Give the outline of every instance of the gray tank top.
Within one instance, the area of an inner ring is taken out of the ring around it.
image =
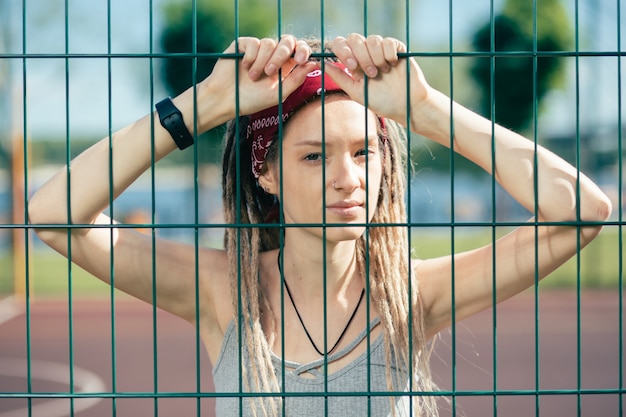
[[[305,364],[285,361],[284,381],[281,381],[283,372],[283,360],[272,353],[275,371],[280,385],[286,393],[313,394],[284,397],[285,416],[305,416],[309,417],[324,416],[361,417],[365,416],[386,417],[391,415],[390,397],[387,395],[386,364],[382,333],[374,340],[366,351],[349,364],[325,377],[323,370],[324,366],[324,358]],[[213,369],[214,382],[217,395],[216,404],[216,417],[252,417],[249,400],[245,395],[241,401],[235,394],[240,392],[240,380],[239,349],[234,322],[230,322],[226,332],[218,360]],[[328,356],[328,363],[338,360],[350,352],[367,337],[368,329],[364,329],[362,333],[345,348]],[[410,400],[406,397],[396,397],[396,416],[405,417],[410,415]],[[392,378],[399,377],[408,381],[407,372],[392,366]],[[369,331],[380,322],[377,317],[369,324]],[[244,362],[251,361],[243,348]],[[326,391],[333,394],[327,396],[317,395]],[[303,377],[307,372],[310,377]],[[220,397],[220,393],[227,394]]]

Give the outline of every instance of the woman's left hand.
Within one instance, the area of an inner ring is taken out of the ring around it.
[[[408,65],[406,60],[398,55],[407,51],[406,45],[395,38],[386,38],[376,35],[372,35],[366,38],[359,34],[351,34],[347,38],[341,37],[334,38],[331,49],[341,63],[345,65],[350,72],[351,76],[331,64],[327,64],[325,68],[328,73],[339,86],[354,100],[362,104],[367,100],[367,105],[376,113],[381,116],[393,119],[402,124],[406,125],[407,117],[407,96],[411,97],[411,106],[416,106],[428,97],[429,87],[421,70],[413,58],[409,58]],[[410,91],[407,90],[409,79],[407,75],[407,67],[410,75]]]

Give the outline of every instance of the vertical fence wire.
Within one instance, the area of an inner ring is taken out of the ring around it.
[[[280,402],[281,408],[280,412],[283,417],[287,417],[287,408],[286,401],[288,397],[287,392],[286,342],[285,333],[285,320],[281,320],[280,328],[281,336],[280,356],[281,360],[281,374],[276,378],[280,378]],[[285,317],[285,279],[284,275],[285,267],[284,255],[285,233],[281,230],[279,233],[279,250],[278,267],[281,272],[280,281],[280,288],[281,292],[280,299],[280,313],[281,317]],[[279,119],[277,134],[281,145],[278,159],[279,183],[279,192],[277,197],[279,201],[283,201],[284,180],[284,162],[283,158],[282,145],[284,138],[284,124],[281,116]],[[279,40],[283,34],[283,5],[282,0],[277,0],[277,32]],[[283,93],[283,85],[282,80],[283,74],[282,69],[279,69],[279,77],[280,81],[278,87],[278,105],[277,114],[283,115],[283,103],[282,99]],[[285,222],[283,210],[280,210],[278,221],[281,225]]]
[[[533,35],[533,119],[533,143],[534,147],[533,164],[534,173],[533,182],[534,197],[533,216],[535,220],[533,225],[534,237],[534,251],[533,256],[535,261],[533,297],[534,297],[534,310],[535,364],[534,368],[535,376],[535,388],[538,392],[540,388],[540,329],[539,300],[539,228],[538,224],[539,214],[539,188],[538,159],[537,155],[538,145],[538,125],[537,86],[538,50],[537,40],[538,34],[538,23],[537,0],[533,0],[533,27],[532,31]],[[535,416],[539,417],[540,413],[540,395],[534,395],[535,405]]]
[[[407,320],[408,332],[408,361],[407,365],[408,369],[414,369],[414,360],[413,349],[419,348],[413,344],[413,322],[414,306],[412,300],[412,295],[415,289],[415,284],[413,279],[409,279],[407,288],[408,290],[408,317],[412,319]],[[406,81],[407,84],[405,93],[406,105],[405,109],[406,113],[406,117],[404,123],[409,127],[407,135],[406,146],[406,155],[411,155],[412,134],[410,134],[411,118],[411,101],[410,93],[411,89],[410,72],[410,59],[405,59],[405,70],[407,74]],[[410,0],[405,0],[404,4],[405,16],[405,39],[407,51],[411,51],[411,28],[409,16],[410,16]],[[412,255],[411,246],[412,226],[414,222],[412,215],[412,211],[408,209],[406,234],[407,238],[407,259],[411,259]],[[407,187],[410,191],[411,178],[412,174],[411,165],[407,163],[406,169],[404,173],[401,172],[397,175],[406,175],[406,181]],[[412,393],[416,390],[414,378],[409,377],[408,391]],[[412,196],[412,192],[406,192],[406,207],[411,207]],[[409,414],[413,414],[414,410],[415,397],[409,396],[410,401]],[[406,265],[407,271],[407,276],[412,277],[411,263]],[[367,316],[369,319],[370,313],[368,308]],[[371,364],[368,361],[368,373]],[[367,391],[371,391],[370,384]],[[368,340],[368,346],[370,346],[369,338]]]
[[[498,336],[497,298],[497,268],[496,261],[497,257],[495,241],[496,239],[497,220],[496,193],[496,173],[498,168],[496,165],[496,151],[495,122],[497,115],[495,99],[495,85],[496,87],[495,73],[497,65],[496,56],[497,47],[496,42],[494,0],[490,1],[490,49],[491,53],[490,64],[490,101],[491,131],[491,176],[490,180],[491,192],[491,218],[492,224],[490,237],[492,245],[491,253],[492,259],[491,271],[492,277],[491,281],[492,293],[492,299],[491,303],[492,311],[492,362],[493,376],[492,387],[494,394],[492,399],[493,415],[496,417],[498,408],[498,398],[495,394],[498,389]]]
[[[575,156],[577,172],[577,184],[579,183],[580,165],[580,142],[581,138],[580,131],[581,127],[580,92],[580,32],[579,28],[580,18],[580,8],[579,1],[575,0],[575,34],[575,63],[576,97],[575,101],[576,105],[575,115],[576,131],[576,143]],[[576,395],[577,409],[577,416],[581,417],[581,398],[580,394],[581,386],[581,312],[581,294],[580,265],[579,257],[576,256],[576,347],[576,383],[577,391]],[[577,220],[580,220],[579,211],[579,205],[577,205]],[[577,188],[577,203],[578,201],[578,186]]]
[[[107,73],[107,100],[108,106],[107,110],[108,142],[108,160],[109,204],[110,220],[108,225],[109,233],[109,237],[110,263],[109,267],[110,279],[110,291],[109,295],[110,299],[111,339],[111,380],[112,400],[111,404],[112,410],[112,417],[117,416],[119,403],[118,396],[117,353],[118,346],[116,331],[117,330],[116,315],[116,299],[115,282],[116,278],[115,269],[115,243],[114,239],[115,235],[114,221],[115,217],[115,207],[114,202],[115,198],[113,185],[115,180],[114,176],[113,167],[114,162],[113,157],[114,150],[113,137],[114,126],[113,121],[113,82],[112,71],[113,57],[111,31],[112,31],[111,12],[111,1],[107,0],[106,9],[107,47],[107,54],[106,61],[108,70]]]
[[[537,0],[533,0],[533,12],[532,14],[533,24],[533,119],[532,124],[534,153],[533,151],[533,171],[536,173],[533,176],[533,191],[534,195],[533,210],[533,228],[535,245],[533,256],[535,263],[533,296],[534,316],[535,350],[535,390],[539,391],[540,386],[539,371],[539,345],[540,341],[539,322],[539,221],[539,161],[537,156],[537,152],[539,144],[539,118],[537,102],[537,76],[538,56],[537,35],[538,31],[537,16]],[[537,393],[535,396],[535,416],[539,417],[540,403],[540,397]]]
[[[67,225],[72,224],[72,217],[71,202],[72,198],[71,189],[71,169],[70,165],[71,155],[71,137],[70,139],[71,124],[69,107],[70,99],[70,75],[69,42],[70,35],[69,30],[69,5],[67,0],[64,3],[64,47],[65,55],[64,60],[65,76],[65,147],[67,186]],[[74,394],[74,327],[73,306],[74,302],[73,298],[73,272],[74,270],[72,262],[72,229],[68,227],[67,232],[68,258],[67,257],[68,279],[68,361],[70,404],[70,415],[74,416],[74,397],[70,394]]]
[[[617,91],[618,111],[617,126],[618,172],[618,188],[617,192],[618,200],[618,253],[624,253],[623,234],[623,213],[624,207],[623,185],[623,136],[622,129],[623,125],[622,110],[623,106],[622,101],[622,59],[621,0],[616,0],[616,30],[617,50],[616,65],[618,77],[617,78]],[[618,343],[618,385],[619,392],[624,393],[624,336],[623,332],[624,326],[624,284],[623,280],[624,268],[623,259],[620,255],[618,258],[618,304],[619,308],[618,317],[618,329],[619,334]],[[624,394],[618,395],[618,408],[621,415],[624,411]]]
[[[24,228],[25,262],[25,316],[26,358],[26,373],[27,409],[28,417],[32,417],[33,394],[32,377],[32,310],[31,311],[32,293],[30,275],[30,236],[27,227]],[[22,105],[22,129],[24,172],[24,222],[26,227],[28,216],[28,191],[29,182],[28,163],[29,159],[28,144],[28,121],[27,100],[24,99]],[[27,0],[23,0],[21,10],[21,20],[22,24],[21,39],[21,50],[23,57],[21,60],[22,72],[22,84],[21,88],[22,97],[26,98],[28,93],[27,72],[27,17]]]
[[[322,273],[323,311],[323,339],[324,353],[328,352],[328,315],[327,304],[328,272],[325,266]],[[323,93],[321,96],[321,137],[322,145],[321,149],[322,157],[322,161],[326,160],[326,154],[327,150],[326,141],[326,114],[328,114],[326,108],[326,97]],[[322,264],[327,266],[327,236],[328,230],[325,226],[327,223],[327,217],[325,209],[322,213],[322,242]],[[322,196],[323,206],[325,205],[328,197],[325,186],[328,180],[328,174],[326,164],[322,162]],[[326,4],[325,0],[320,0],[320,32],[323,40],[325,36],[325,18]],[[328,393],[328,356],[324,355],[323,367],[324,391]],[[325,417],[329,417],[328,402],[328,396],[324,396],[324,413]],[[323,75],[321,78],[321,87],[323,92],[325,87],[325,79]],[[323,57],[322,62],[322,70],[325,70],[325,60]]]
[[[452,414],[456,416],[458,407],[457,386],[457,335],[456,312],[456,287],[455,283],[456,263],[456,259],[454,255],[456,251],[456,244],[455,209],[456,205],[455,182],[455,156],[454,151],[455,147],[454,140],[455,135],[454,116],[454,100],[455,96],[454,73],[454,38],[453,34],[454,22],[453,18],[454,0],[449,0],[448,4],[449,10],[448,26],[449,46],[449,51],[448,64],[450,80],[449,79],[450,99],[449,107],[450,115],[449,126],[450,132],[448,153],[450,164],[449,172],[450,176],[450,229],[449,233],[450,241],[451,267],[450,285],[451,289],[451,347],[451,374],[452,382],[451,387],[452,393]]]
[[[285,320],[281,320],[280,328],[281,336],[280,356],[281,360],[281,374],[277,376],[280,380],[281,398],[280,396],[281,414],[283,417],[287,417],[287,397],[288,399],[287,386],[286,345],[285,330]],[[281,317],[285,317],[285,289],[286,283],[284,274],[285,268],[284,252],[285,238],[285,233],[283,228],[279,233],[279,252],[278,265],[280,273],[280,288],[281,292],[280,301],[280,313]],[[278,159],[279,183],[279,192],[277,197],[279,201],[284,201],[284,162],[282,149],[282,145],[284,138],[284,124],[281,116],[279,119],[277,132],[280,148]],[[279,70],[279,77],[280,81],[278,87],[278,105],[277,114],[283,115],[283,104],[282,100],[283,92],[283,87],[282,78],[284,75],[281,68]],[[283,34],[282,5],[282,0],[277,0],[278,24],[277,30],[279,40]],[[282,225],[285,223],[284,212],[280,210],[278,222]]]
[[[149,230],[151,242],[151,267],[152,271],[151,275],[152,289],[152,331],[153,347],[152,351],[153,375],[153,379],[152,383],[154,396],[153,403],[155,417],[158,417],[158,404],[157,395],[159,391],[158,335],[157,314],[157,274],[156,251],[157,237],[156,218],[156,171],[155,166],[156,162],[155,157],[155,121],[153,116],[150,120],[150,220],[151,226]],[[153,0],[150,0],[148,14],[149,23],[148,36],[148,40],[149,44],[148,48],[150,56],[148,60],[149,70],[149,99],[150,107],[147,112],[151,114],[154,107],[155,99],[154,50],[154,5]]]
[[[202,351],[200,333],[201,335],[200,327],[202,323],[200,319],[200,258],[200,233],[199,225],[200,221],[199,204],[199,194],[200,188],[198,170],[198,139],[197,100],[198,92],[197,90],[199,60],[198,55],[198,4],[197,0],[192,0],[192,7],[193,12],[192,23],[192,53],[193,57],[191,74],[193,94],[193,131],[191,132],[194,138],[193,153],[193,178],[194,200],[194,237],[193,241],[194,249],[194,264],[195,275],[194,277],[195,331],[196,393],[201,392],[201,355]],[[196,399],[196,407],[197,415],[201,416],[201,402],[199,394]]]
[[[366,294],[366,316],[365,327],[369,328],[370,299],[369,295],[370,291],[370,252],[366,249],[364,259],[364,269],[363,273],[365,278],[364,282]],[[368,21],[368,0],[363,0],[363,35],[367,37],[369,32]],[[366,218],[365,239],[365,248],[370,248],[370,223],[369,218]],[[369,133],[368,116],[367,111],[364,115],[365,139],[365,148],[368,148]],[[364,105],[366,109],[369,108],[369,84],[367,81],[364,86]],[[371,364],[369,355],[368,354],[367,391],[371,392],[370,376]],[[365,201],[365,212],[370,213],[370,204],[374,204],[369,197],[369,192],[366,192]],[[371,345],[371,336],[369,330],[366,337],[367,346],[368,352]],[[365,190],[369,190],[370,182],[369,175],[365,176]],[[371,415],[371,397],[368,397],[367,405],[368,415]],[[365,172],[369,173],[369,158],[365,158]],[[410,290],[407,295],[410,301]],[[408,327],[410,330],[410,321],[408,321]],[[411,353],[409,349],[409,357]]]
[[[242,333],[244,324],[243,321],[243,309],[242,304],[244,300],[242,295],[241,258],[241,228],[236,228],[237,254],[237,297],[237,309],[238,359],[240,366],[238,371],[239,377],[239,393],[243,394],[244,390],[243,369],[244,358]],[[238,83],[235,89],[235,115],[236,119],[235,134],[235,169],[237,173],[237,178],[235,184],[235,207],[241,207],[241,177],[239,174],[241,171],[241,148],[240,143],[241,139],[240,106],[241,100],[246,98],[241,96],[241,92]],[[239,35],[239,1],[235,0],[235,28],[236,34]],[[243,407],[244,395],[238,396],[238,405],[240,412],[240,416],[243,416]],[[238,80],[241,75],[239,61],[237,58],[235,68],[236,79]],[[240,210],[236,210],[234,215],[236,223],[241,223],[241,214]],[[239,53],[239,40],[237,36],[235,38],[235,51]]]
[[[158,397],[160,388],[159,376],[160,376],[158,339],[159,337],[157,307],[157,264],[156,260],[157,242],[157,233],[158,229],[156,225],[157,220],[156,173],[155,125],[155,118],[151,116],[150,123],[150,221],[151,225],[150,229],[151,249],[152,289],[152,327],[153,349],[152,353],[153,369],[153,397],[154,416],[157,417],[159,413],[159,406]],[[148,62],[149,66],[149,97],[150,108],[148,113],[152,114],[154,108],[155,98],[155,83],[156,79],[154,73],[155,68],[154,57],[154,41],[155,37],[154,32],[155,27],[154,20],[154,1],[149,0],[149,32],[148,37],[150,57]]]

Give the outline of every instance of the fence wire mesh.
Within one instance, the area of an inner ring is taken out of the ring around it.
[[[245,392],[243,377],[239,372],[239,392],[220,392],[213,387],[210,362],[201,340],[205,335],[200,314],[202,247],[222,248],[223,231],[232,229],[241,245],[248,223],[223,221],[219,173],[222,130],[197,137],[194,147],[158,162],[154,147],[146,172],[119,199],[110,186],[106,214],[122,222],[93,225],[72,222],[71,160],[101,136],[112,136],[119,128],[150,112],[162,97],[180,91],[204,78],[217,59],[239,60],[243,54],[220,52],[241,35],[280,37],[288,33],[325,39],[354,32],[395,36],[408,46],[402,58],[416,58],[430,83],[455,100],[516,127],[539,146],[546,145],[596,181],[613,202],[613,213],[599,238],[583,250],[579,241],[576,256],[540,283],[537,265],[535,286],[498,307],[494,291],[490,309],[470,319],[454,324],[439,335],[431,363],[439,389],[434,394],[408,390],[415,397],[434,395],[440,399],[440,415],[505,415],[510,416],[623,415],[624,382],[623,311],[623,191],[621,1],[615,0],[437,2],[433,1],[399,1],[303,2],[285,0],[77,2],[32,0],[0,1],[0,131],[0,296],[0,340],[0,416],[214,415],[217,398],[236,398],[241,406],[251,397],[272,397],[272,392]],[[448,150],[411,133],[405,150],[413,166],[403,173],[407,182],[407,222],[389,225],[406,229],[411,257],[436,257],[492,243],[515,227],[539,228],[542,222],[527,222],[528,212],[511,199],[492,176],[479,172],[457,156],[452,134]],[[139,304],[114,288],[117,271],[114,247],[118,229],[137,229],[151,240],[151,304],[157,304],[157,250],[162,238],[184,243],[195,253],[194,325],[189,328],[154,306]],[[66,177],[66,222],[45,227],[66,231],[67,260],[44,247],[27,218],[30,195],[60,168]],[[111,286],[105,286],[71,261],[75,256],[72,235],[101,229],[110,233],[108,268]],[[334,392],[328,389],[331,373],[323,374],[323,391],[305,394],[322,400],[321,416],[334,414],[328,400],[334,397],[357,397],[369,404],[376,397],[408,394],[369,387],[364,391]],[[326,326],[330,319],[325,300],[322,319],[325,351],[332,345]],[[579,216],[552,226],[586,226]],[[498,254],[493,246],[491,270],[495,286]],[[108,157],[108,184],[114,184],[113,156]],[[287,400],[305,395],[283,389],[278,396]],[[455,262],[451,264],[452,302],[455,306]],[[370,287],[366,285],[366,317],[371,316]],[[320,224],[287,225],[280,223],[261,227],[316,227]],[[536,183],[534,217],[540,213]],[[280,313],[290,305],[282,294]],[[332,229],[323,218],[323,237]],[[536,241],[534,260],[543,256]],[[377,343],[368,332],[365,345]],[[109,155],[113,155],[113,139],[108,139]],[[365,275],[369,276],[369,258],[366,254]],[[237,94],[237,107],[246,98]],[[238,306],[246,305],[239,292]]]

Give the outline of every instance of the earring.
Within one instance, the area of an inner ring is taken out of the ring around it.
[[[336,183],[336,181],[333,181],[333,189],[336,190],[337,190]]]

